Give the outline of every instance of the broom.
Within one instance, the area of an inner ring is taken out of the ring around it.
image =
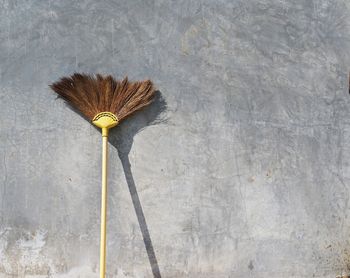
[[[89,75],[76,73],[69,77],[63,77],[57,82],[50,85],[50,88],[71,105],[71,106],[79,111],[96,126],[102,129],[102,186],[101,209],[100,258],[100,278],[105,278],[106,260],[106,239],[107,193],[107,170],[108,148],[108,130],[114,126],[134,112],[150,104],[154,98],[155,92],[152,82],[148,80],[136,82],[129,82],[127,78],[121,80],[115,80],[111,75],[103,76],[98,73],[95,77]]]

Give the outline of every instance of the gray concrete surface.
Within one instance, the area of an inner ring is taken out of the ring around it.
[[[132,79],[152,78],[160,92],[158,101],[148,109],[125,122],[111,136],[108,241],[108,277],[259,277],[334,277],[350,272],[350,221],[349,192],[350,170],[350,105],[347,82],[350,58],[350,3],[346,0],[337,0],[135,1],[30,1],[2,0],[0,13],[0,277],[98,277],[100,182],[100,133],[49,91],[48,84],[74,72],[110,73],[118,77],[128,76]]]

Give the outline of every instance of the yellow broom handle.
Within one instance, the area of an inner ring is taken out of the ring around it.
[[[105,278],[106,262],[106,226],[107,204],[107,171],[108,149],[108,134],[107,132],[103,133],[103,138],[102,136],[103,141],[102,154],[102,187],[101,210],[101,218],[100,251],[100,278]]]

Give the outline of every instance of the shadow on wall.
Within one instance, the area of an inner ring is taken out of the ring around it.
[[[129,154],[133,143],[133,139],[136,134],[146,127],[166,122],[166,119],[162,119],[162,114],[167,108],[166,102],[159,91],[157,91],[153,103],[134,115],[124,121],[115,129],[111,129],[109,137],[109,142],[117,149],[119,158],[120,158],[127,183],[135,211],[139,224],[145,246],[151,267],[154,278],[161,278],[161,276],[157,260],[154,250],[151,238],[140,201],[131,169]]]

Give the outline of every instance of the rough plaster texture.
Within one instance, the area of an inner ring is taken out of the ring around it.
[[[350,223],[349,192],[350,170],[350,97],[346,91],[350,48],[350,4],[345,0],[336,0],[136,1],[8,1],[0,1],[0,210],[0,277],[98,277],[100,182],[100,133],[49,91],[48,84],[74,72],[109,73],[119,77],[129,75],[131,79],[151,78],[160,90],[159,98],[153,106],[125,122],[111,134],[108,240],[108,277],[270,277],[333,277],[350,272]]]

